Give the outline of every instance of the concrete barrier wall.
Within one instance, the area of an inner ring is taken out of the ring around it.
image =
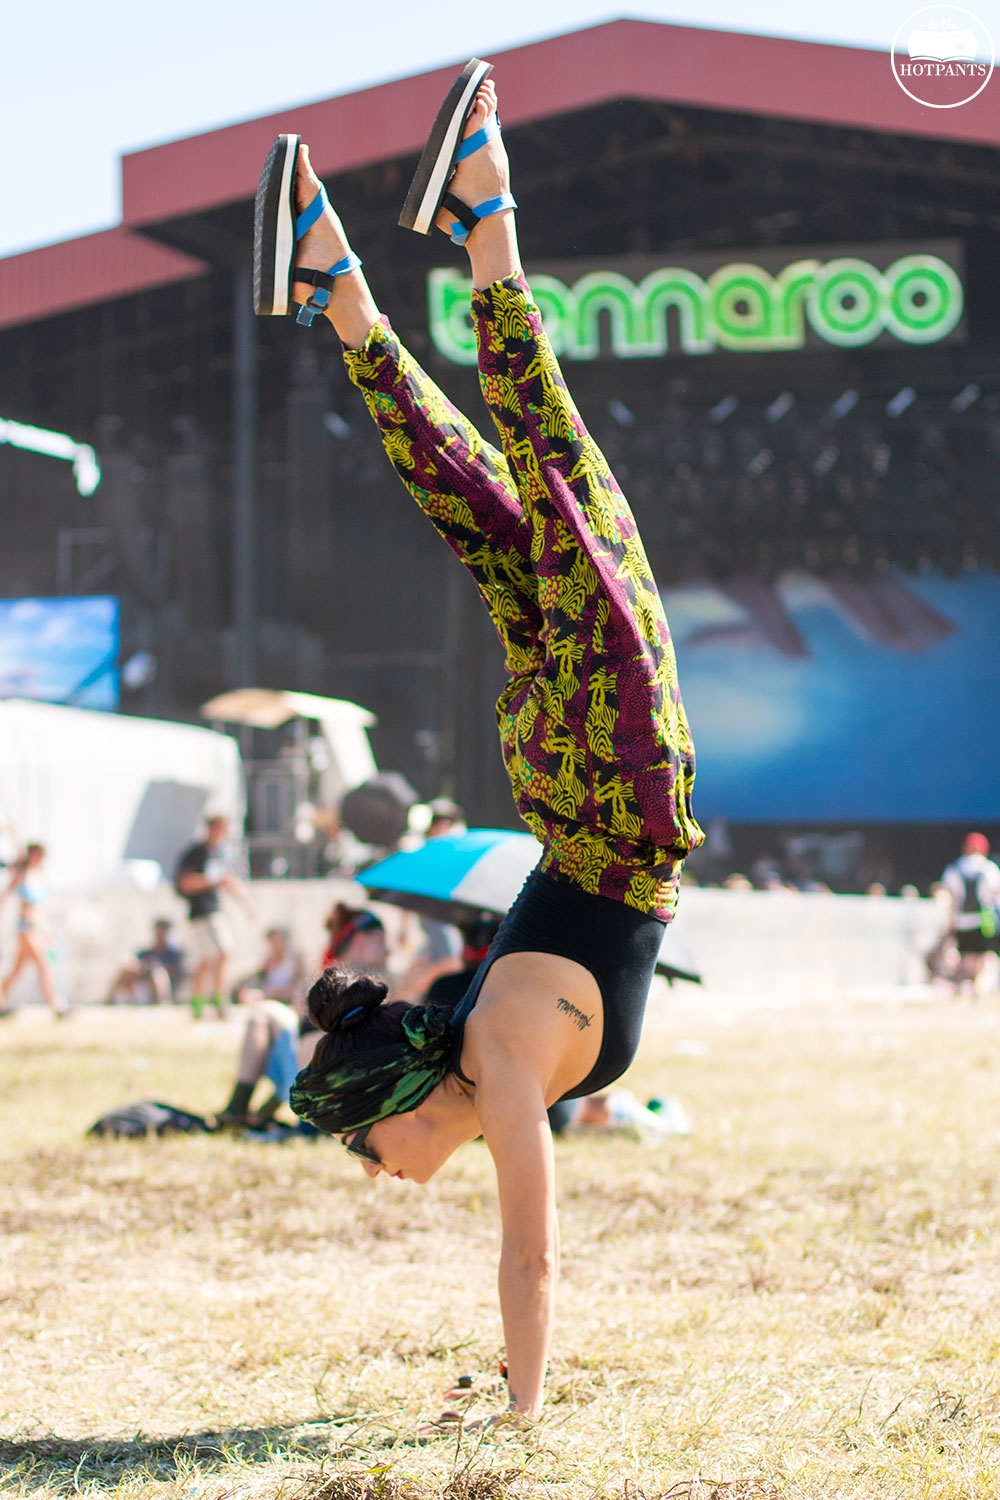
[[[926,982],[924,957],[943,931],[943,914],[938,902],[919,898],[841,896],[823,893],[736,891],[683,887],[678,912],[678,930],[700,964],[706,986],[734,993],[824,995],[845,995]]]
[[[53,941],[59,987],[74,1004],[105,1000],[114,975],[136,950],[149,945],[153,918],[163,915],[175,922],[174,941],[186,946],[186,906],[169,885],[147,892],[125,887],[83,894],[53,896],[46,906],[46,922]],[[263,934],[270,925],[289,925],[295,942],[309,964],[318,964],[325,942],[323,919],[338,898],[365,904],[365,891],[349,881],[257,881],[248,886],[260,920],[253,923],[233,900],[224,899],[237,945],[231,969],[233,978],[254,972],[263,952]],[[14,950],[14,901],[2,914],[0,949],[3,970],[8,969]],[[34,980],[25,980],[16,997],[34,998]],[[388,912],[388,919],[401,922],[402,914]]]
[[[852,995],[924,982],[923,954],[934,944],[942,928],[941,908],[931,900],[683,888],[677,928],[701,968],[707,986],[733,994]],[[105,999],[113,975],[132,952],[148,943],[153,916],[164,914],[177,921],[176,939],[184,945],[184,906],[169,886],[148,893],[122,887],[85,895],[53,897],[47,910],[61,989],[77,1004]],[[318,962],[324,943],[323,918],[337,898],[364,902],[364,890],[344,881],[256,881],[250,887],[260,923],[251,923],[233,902],[227,902],[238,944],[233,966],[234,975],[252,972],[259,962],[263,931],[270,925],[287,924],[310,965]],[[416,937],[412,920],[390,908],[380,908],[390,925],[392,938],[412,951]],[[13,955],[14,901],[0,915],[0,962],[5,972]],[[26,980],[16,999],[33,999],[34,983]]]

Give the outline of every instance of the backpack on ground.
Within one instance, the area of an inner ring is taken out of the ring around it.
[[[210,1132],[213,1128],[204,1117],[157,1101],[140,1101],[132,1105],[120,1107],[101,1116],[87,1131],[87,1135],[120,1138],[145,1138],[175,1134],[197,1134]]]

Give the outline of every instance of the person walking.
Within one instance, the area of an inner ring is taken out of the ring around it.
[[[13,966],[0,986],[0,1015],[10,1014],[9,996],[25,968],[34,968],[44,1001],[56,1018],[65,1017],[71,1011],[68,1002],[57,990],[52,969],[53,954],[51,938],[45,929],[44,906],[48,893],[43,874],[46,850],[42,843],[29,843],[13,865],[8,884],[0,900],[14,893],[18,901],[17,946]]]
[[[211,1001],[220,1017],[226,1012],[228,963],[234,947],[232,930],[226,914],[221,908],[220,893],[227,892],[240,902],[252,920],[257,914],[242,884],[231,871],[226,847],[229,825],[228,817],[217,814],[208,818],[204,837],[184,850],[178,862],[175,883],[177,891],[188,903],[191,956],[194,966],[191,1000],[192,1012],[197,1020],[201,1017],[207,1002]]]

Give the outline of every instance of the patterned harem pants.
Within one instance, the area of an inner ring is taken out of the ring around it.
[[[348,373],[363,395],[393,466],[424,512],[475,579],[506,652],[507,683],[497,705],[502,752],[519,814],[543,844],[542,869],[563,876],[591,894],[607,896],[667,921],[674,910],[681,861],[703,838],[690,810],[695,756],[677,685],[676,663],[662,606],[630,509],[572,401],[525,281],[518,276],[473,294],[481,386],[504,451],[490,447],[399,344],[384,320],[372,330],[362,350],[345,352]]]

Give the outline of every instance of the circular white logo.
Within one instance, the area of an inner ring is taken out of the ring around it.
[[[955,108],[976,98],[986,86],[993,72],[995,53],[992,37],[983,22],[972,12],[958,5],[936,4],[917,9],[900,24],[892,43],[890,58],[894,77],[905,93],[918,104],[933,108]]]

